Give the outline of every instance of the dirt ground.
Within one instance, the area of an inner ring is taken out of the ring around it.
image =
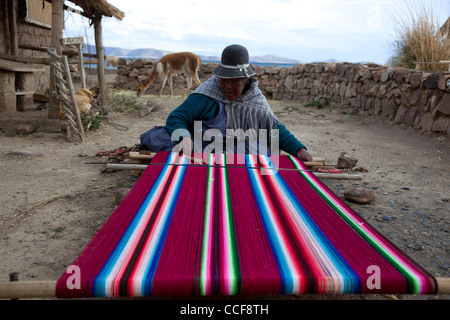
[[[109,113],[110,122],[124,127],[116,127],[104,121],[100,129],[87,131],[85,143],[68,142],[62,133],[35,133],[28,135],[15,135],[0,133],[0,163],[1,183],[0,202],[2,206],[0,213],[0,281],[8,281],[10,272],[19,272],[19,280],[57,280],[117,207],[115,192],[123,187],[131,187],[137,179],[128,171],[104,172],[105,164],[87,164],[108,160],[95,155],[99,151],[139,145],[139,135],[156,125],[162,125],[170,111],[183,101],[180,96],[159,98],[144,95],[141,100],[143,107],[149,101],[160,110],[145,114],[138,110],[130,114]],[[327,164],[335,164],[342,151],[358,159],[357,167],[364,167],[369,172],[359,173],[363,180],[323,180],[328,187],[339,196],[351,187],[363,187],[374,191],[375,199],[372,203],[364,205],[350,203],[352,207],[396,245],[436,277],[450,277],[450,244],[449,240],[450,188],[450,140],[444,139],[428,138],[410,129],[392,125],[382,120],[340,109],[306,107],[294,102],[270,101],[273,109],[285,124],[308,148],[313,157],[325,158]],[[395,297],[402,300],[448,300],[450,295],[420,296],[399,295]],[[390,299],[385,296],[359,296],[355,297],[323,296],[314,299]],[[28,156],[8,153],[18,150],[30,152],[41,151],[43,155]]]

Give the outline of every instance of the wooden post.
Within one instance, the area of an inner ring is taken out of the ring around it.
[[[102,41],[102,28],[101,24],[102,20],[101,16],[99,17],[95,17],[94,22],[95,38],[96,48],[96,52],[98,61],[97,68],[98,77],[99,91],[99,101],[100,107],[105,107],[106,101],[106,81],[105,77],[104,56],[104,51]]]
[[[64,45],[72,45],[76,46],[78,55],[78,63],[80,72],[81,84],[81,89],[86,88],[85,72],[84,67],[84,58],[82,50],[82,45],[84,41],[84,37],[73,37],[69,38],[65,38],[61,39],[61,44]]]
[[[64,68],[66,73],[66,80],[69,87],[69,91],[71,96],[71,100],[74,106],[73,111],[76,117],[77,125],[78,123],[78,128],[82,142],[84,142],[84,130],[79,111],[75,95],[75,91],[72,84],[70,72],[69,67],[68,60],[66,56],[62,56]]]
[[[79,61],[79,68],[80,72],[81,86],[83,89],[86,88],[86,79],[84,65],[84,59],[82,49],[82,44],[79,44],[75,46],[77,46]]]
[[[52,0],[52,18],[51,41],[51,46],[57,55],[60,56],[62,52],[62,47],[60,43],[62,36],[64,17],[64,8],[63,10],[64,0]],[[48,119],[59,119],[59,108],[57,104],[57,97],[55,76],[55,70],[53,66],[50,66],[50,95],[48,113]]]
[[[10,49],[11,55],[16,56],[18,52],[18,45],[17,24],[17,0],[9,0],[8,3],[8,19],[10,38],[10,45],[11,45]]]
[[[445,64],[449,64],[448,71],[449,73],[450,71],[450,61],[440,61],[440,62]],[[450,18],[449,19],[450,21]]]

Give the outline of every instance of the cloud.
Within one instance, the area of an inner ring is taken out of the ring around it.
[[[389,40],[389,30],[384,18],[393,1],[381,0],[320,0],[316,1],[294,0],[206,0],[187,1],[183,0],[157,1],[139,0],[107,0],[126,14],[122,22],[114,18],[105,18],[103,24],[103,41],[105,46],[133,49],[138,48],[154,48],[175,51],[193,51],[201,54],[218,55],[225,46],[232,43],[240,43],[247,46],[252,55],[276,54],[281,56],[303,60],[308,56],[327,54],[334,59],[333,53],[354,56],[357,50],[362,55],[369,51],[375,56],[383,55],[380,50],[386,51],[386,44]]]
[[[129,37],[129,39],[136,39],[137,35],[143,40],[147,38],[156,41],[160,38],[168,40],[179,41],[194,36],[214,37],[237,41],[252,42],[253,40],[264,41],[269,44],[284,45],[287,41],[296,42],[307,42],[305,31],[314,30],[312,36],[334,32],[339,32],[347,23],[343,16],[332,11],[340,2],[336,0],[326,0],[314,2],[307,1],[239,0],[230,0],[225,3],[223,1],[201,0],[191,2],[178,0],[161,2],[139,1],[133,1],[133,7],[121,0],[111,0],[109,2],[125,12],[125,19],[120,22],[109,19],[104,24],[104,30]],[[113,41],[114,37],[105,36],[107,40]],[[137,41],[134,46],[140,45]]]

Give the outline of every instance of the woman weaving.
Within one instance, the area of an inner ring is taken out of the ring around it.
[[[167,119],[165,127],[157,127],[141,135],[141,148],[153,151],[179,151],[189,155],[193,147],[194,152],[238,153],[263,154],[279,153],[277,147],[305,162],[312,161],[311,156],[304,145],[292,135],[289,131],[274,115],[266,99],[258,87],[258,80],[251,77],[256,74],[249,65],[249,54],[245,47],[238,45],[230,45],[223,50],[221,64],[213,70],[213,76],[200,85],[179,107],[172,111]]]

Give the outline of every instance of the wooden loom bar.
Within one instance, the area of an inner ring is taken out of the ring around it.
[[[21,299],[44,298],[56,298],[55,290],[56,286],[56,281],[50,280],[43,280],[41,281],[20,281],[0,282],[0,299]],[[437,294],[443,294],[445,295],[450,294],[450,278],[436,278],[438,285],[438,289]]]
[[[317,178],[328,179],[351,180],[362,180],[362,176],[351,174],[342,174],[324,173],[312,172]],[[130,163],[126,164],[120,163],[107,163],[106,166],[107,169],[118,170],[145,170],[148,165],[144,164],[136,164]],[[292,169],[288,169],[280,168],[276,169],[256,167],[246,167],[252,169],[271,170],[292,171],[301,171],[303,170]],[[206,165],[194,165],[196,164],[190,165],[170,164],[176,166],[208,166]],[[152,165],[166,165],[164,164],[149,164]],[[244,167],[229,167],[232,168],[246,168]]]
[[[141,154],[138,152],[130,152],[129,155],[131,159],[151,160],[154,156],[157,153],[147,154]],[[324,158],[313,158],[313,161],[311,162],[304,162],[305,165],[309,167],[314,166],[324,166],[325,160]]]
[[[438,284],[438,294],[450,294],[450,278],[436,278],[436,280]]]
[[[56,298],[55,290],[56,286],[56,281],[12,281],[0,283],[0,299],[16,299],[39,298]]]

